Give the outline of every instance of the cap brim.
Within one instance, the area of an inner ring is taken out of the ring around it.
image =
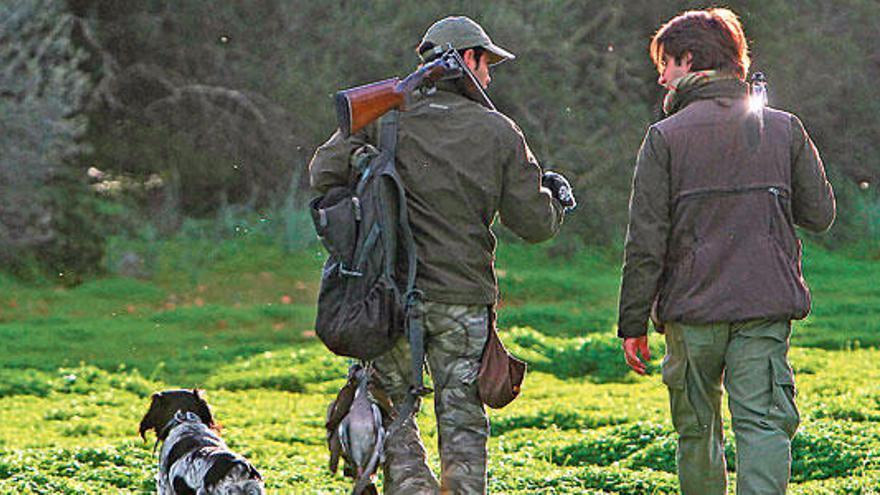
[[[489,53],[489,65],[496,65],[501,63],[507,60],[511,60],[516,58],[514,54],[494,44],[489,44],[482,47]]]

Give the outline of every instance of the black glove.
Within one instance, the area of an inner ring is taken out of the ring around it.
[[[574,209],[577,205],[572,188],[567,179],[559,173],[549,171],[542,174],[541,185],[549,190],[554,198],[558,200],[567,211]]]

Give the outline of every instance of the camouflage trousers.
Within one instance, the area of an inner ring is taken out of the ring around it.
[[[482,351],[488,335],[488,308],[483,305],[453,305],[425,302],[425,333],[426,355],[434,390],[434,399],[441,464],[441,480],[439,484],[427,463],[426,452],[414,417],[408,420],[387,439],[385,444],[384,493],[397,495],[422,494],[482,494],[486,492],[487,468],[487,442],[489,434],[489,421],[477,392],[477,379]],[[374,361],[382,385],[396,405],[402,404],[409,389],[411,378],[411,362],[409,345],[405,338],[399,340],[393,349]]]
[[[666,352],[662,368],[663,381],[668,386],[673,423],[679,436],[677,454],[678,472],[682,495],[725,495],[727,485],[721,410],[722,382],[727,393],[736,443],[736,495],[785,495],[790,476],[791,460],[791,442],[799,423],[799,414],[795,402],[795,386],[793,373],[787,359],[789,345],[790,321],[753,320],[745,322],[704,325],[668,324],[666,330]]]

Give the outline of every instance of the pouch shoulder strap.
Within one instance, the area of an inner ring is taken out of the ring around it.
[[[381,151],[394,156],[396,152],[398,132],[399,114],[398,110],[392,110],[382,117],[380,122],[379,137],[379,147]]]
[[[390,160],[391,177],[396,187],[399,200],[398,217],[397,222],[401,240],[407,256],[407,276],[405,294],[404,293],[406,335],[410,344],[412,381],[410,389],[404,402],[398,410],[398,416],[389,428],[389,436],[414,414],[420,397],[431,392],[424,386],[423,375],[425,354],[424,341],[424,309],[421,292],[416,288],[417,266],[418,258],[413,234],[409,221],[405,189],[396,169],[396,154],[398,135],[399,112],[395,110],[388,113],[382,119],[380,127],[379,146],[381,150]]]

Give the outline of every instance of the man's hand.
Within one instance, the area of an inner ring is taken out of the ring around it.
[[[648,335],[637,337],[625,338],[623,342],[623,346],[626,362],[632,370],[641,375],[646,375],[646,361],[651,359],[648,343]],[[639,357],[640,354],[645,361],[642,361]]]
[[[567,179],[559,173],[549,171],[542,174],[541,185],[549,190],[554,198],[558,200],[567,211],[574,209],[577,205],[572,188]]]

